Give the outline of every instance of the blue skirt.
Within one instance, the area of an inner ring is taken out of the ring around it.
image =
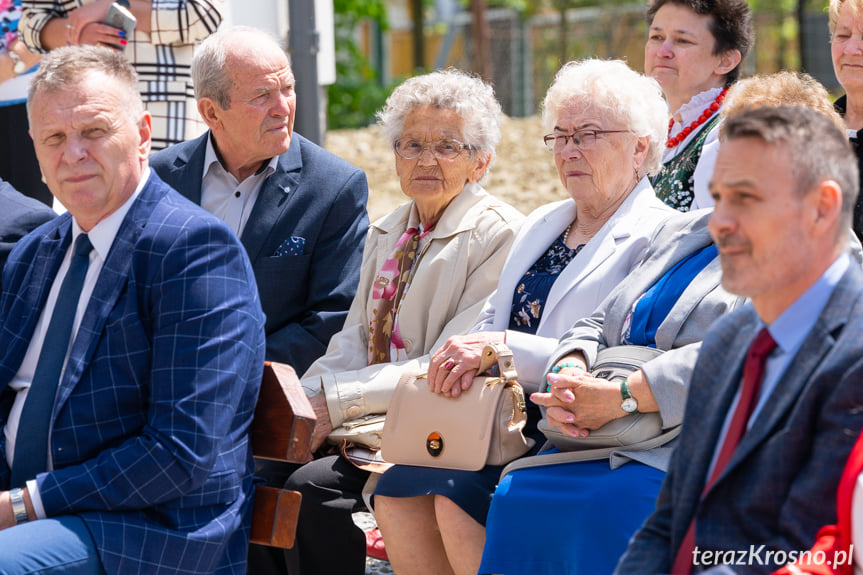
[[[508,575],[607,575],[613,572],[631,537],[653,510],[665,472],[633,461],[614,470],[610,469],[608,459],[537,467],[517,470],[503,478],[495,492],[486,525],[486,539],[480,572]]]
[[[453,501],[480,524],[484,526],[497,482],[504,465],[495,466],[489,465],[478,471],[468,471],[401,465],[394,465],[381,476],[373,494],[397,498],[413,497],[427,495],[442,495]]]

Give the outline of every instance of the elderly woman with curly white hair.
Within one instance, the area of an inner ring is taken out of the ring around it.
[[[410,368],[453,335],[469,331],[489,295],[493,292],[508,250],[524,218],[516,209],[491,196],[477,183],[487,170],[500,137],[501,108],[490,85],[479,79],[452,69],[411,78],[396,88],[378,117],[393,148],[395,169],[408,202],[371,225],[365,243],[358,290],[342,330],[332,337],[325,355],[312,364],[301,381],[318,415],[314,448],[344,422],[385,413],[400,370]],[[361,575],[365,572],[365,536],[352,522],[352,512],[363,508],[362,489],[370,475],[340,455],[324,455],[291,472],[284,485],[303,494],[295,548],[287,553],[289,563],[298,560],[301,573]],[[253,555],[249,573],[268,572]]]
[[[620,61],[587,60],[567,63],[558,73],[543,103],[543,121],[549,131],[544,140],[570,198],[541,207],[529,216],[511,250],[494,294],[487,302],[471,334],[452,337],[430,357],[429,382],[436,392],[455,397],[469,386],[479,364],[479,356],[486,342],[504,341],[512,350],[520,381],[528,392],[538,391],[544,379],[544,369],[558,343],[558,338],[578,320],[590,315],[606,295],[642,260],[656,226],[674,212],[657,199],[647,176],[659,171],[669,117],[657,82],[635,72]],[[485,521],[502,466],[488,466],[477,472],[395,466],[382,475],[375,492],[375,511],[395,573],[427,574],[477,574],[485,536]],[[540,412],[532,405],[527,432],[543,442],[536,429]]]

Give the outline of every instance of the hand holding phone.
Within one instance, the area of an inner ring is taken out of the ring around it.
[[[137,21],[134,15],[126,8],[115,2],[111,4],[103,23],[114,27],[123,30],[127,41],[132,38]],[[118,45],[111,46],[122,51],[126,46]]]

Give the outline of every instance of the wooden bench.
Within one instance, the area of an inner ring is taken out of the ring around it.
[[[251,440],[254,457],[292,463],[306,463],[312,459],[311,446],[316,417],[312,407],[299,383],[298,377],[290,365],[266,361],[261,384],[260,393],[251,427]],[[293,548],[302,496],[300,492],[260,485],[255,489],[251,543],[286,548]]]

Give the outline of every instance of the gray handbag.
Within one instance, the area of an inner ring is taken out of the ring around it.
[[[610,456],[612,452],[621,450],[634,451],[645,450],[660,446],[674,438],[679,432],[679,425],[663,433],[660,413],[633,413],[609,422],[598,429],[591,431],[587,438],[575,438],[564,434],[549,424],[544,417],[537,427],[546,437],[549,443],[566,454],[560,454],[568,457],[567,461],[604,459]],[[661,350],[641,346],[626,345],[606,348],[599,352],[591,371],[592,376],[615,382],[624,381],[630,373],[639,369],[642,364],[662,354]],[[543,460],[554,455],[542,455]]]

